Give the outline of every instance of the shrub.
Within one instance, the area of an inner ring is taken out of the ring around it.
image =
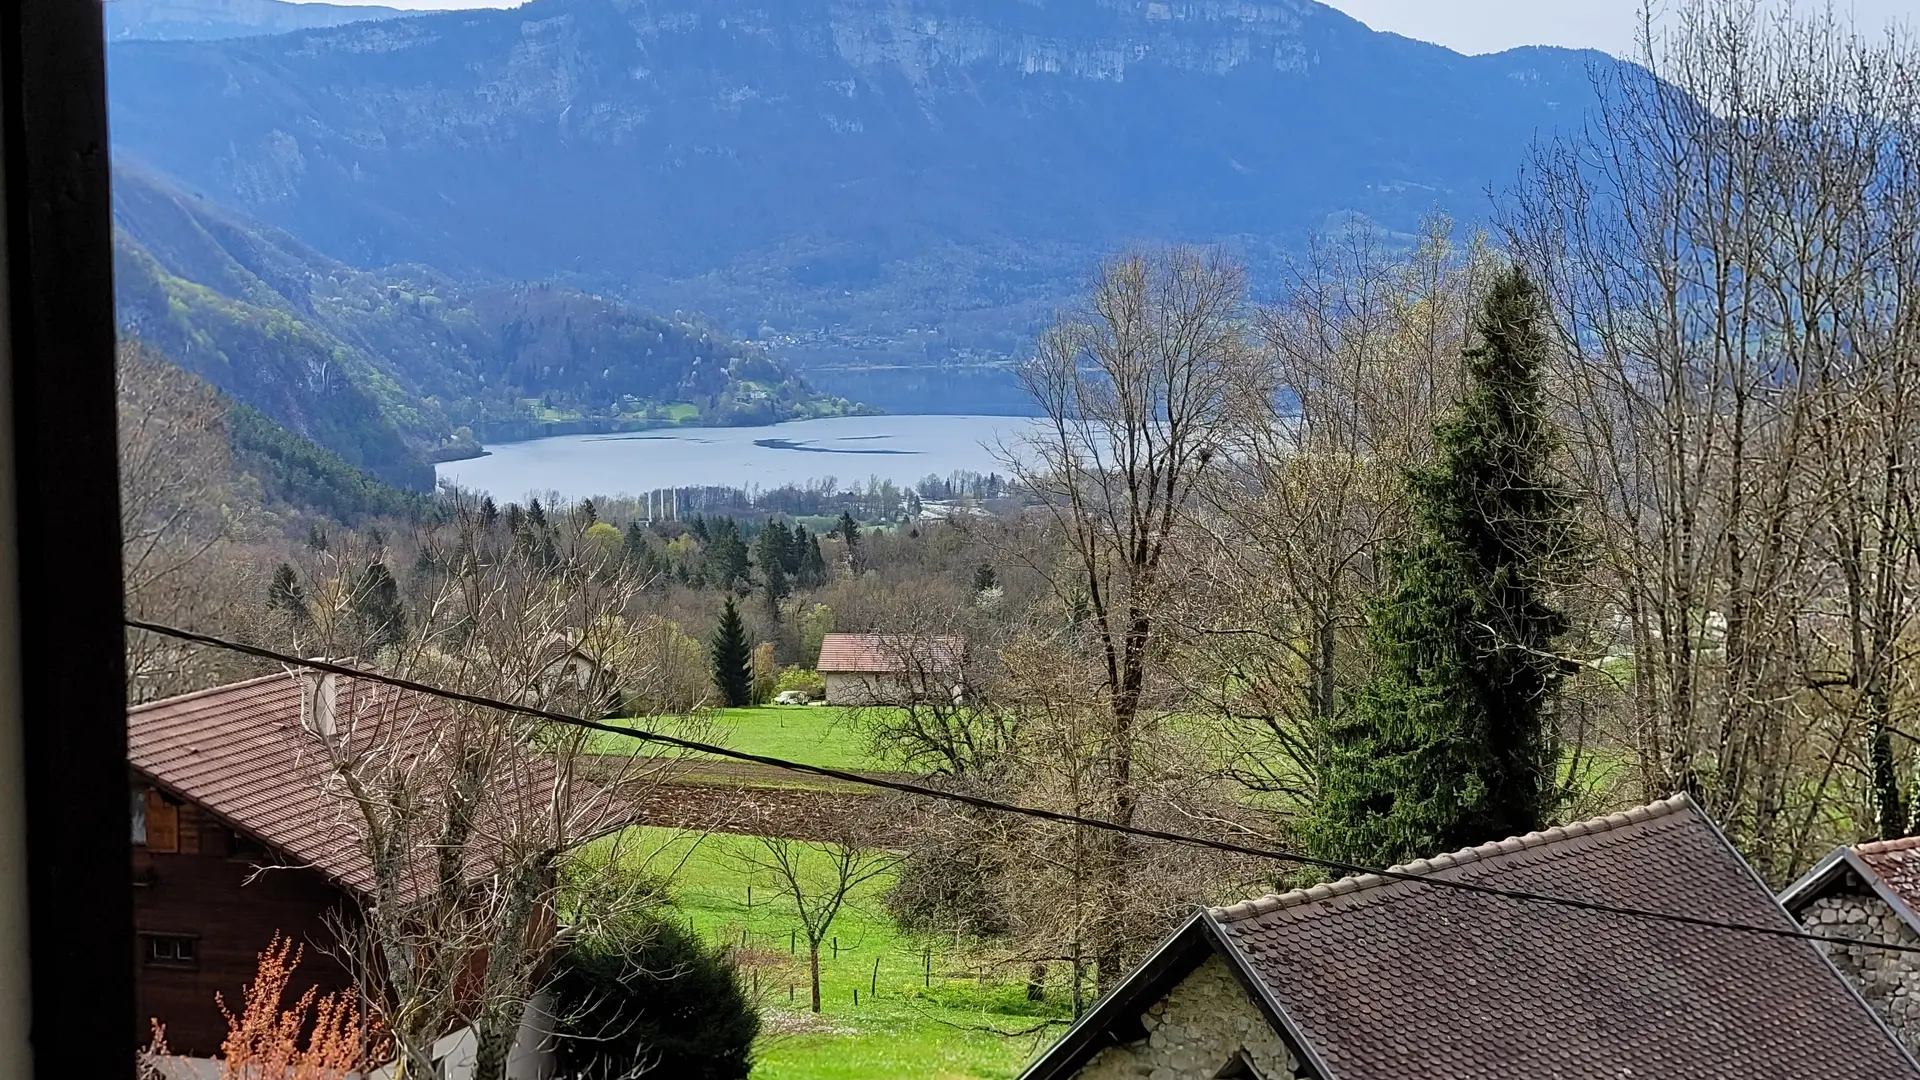
[[[774,688],[776,694],[791,691],[804,691],[811,699],[818,700],[824,697],[826,689],[825,677],[812,669],[796,666],[789,666],[780,672]]]
[[[745,1080],[752,1067],[751,1046],[759,1031],[759,1016],[725,950],[705,943],[689,928],[665,919],[653,919],[611,935],[580,939],[561,957],[553,987],[560,1075],[571,1080],[617,1080],[641,1075],[705,1080]]]

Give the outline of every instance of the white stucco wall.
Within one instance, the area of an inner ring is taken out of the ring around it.
[[[1212,956],[1141,1017],[1149,1036],[1142,1042],[1103,1049],[1077,1075],[1078,1080],[1213,1080],[1243,1052],[1258,1080],[1295,1080],[1300,1070],[1296,1059],[1220,957]]]

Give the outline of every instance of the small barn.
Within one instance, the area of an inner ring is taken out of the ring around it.
[[[828,704],[853,706],[908,705],[933,701],[953,702],[964,697],[964,644],[958,637],[875,633],[836,633],[824,635],[817,670],[825,680],[825,699]]]
[[[1576,1080],[1920,1077],[1920,1066],[1816,944],[1803,939],[1523,900],[1440,885],[1442,880],[1794,932],[1799,926],[1690,798],[1679,796],[1663,802],[1393,868],[1418,880],[1369,874],[1196,913],[1024,1074],[1024,1080],[1210,1080],[1230,1077],[1263,1080]]]

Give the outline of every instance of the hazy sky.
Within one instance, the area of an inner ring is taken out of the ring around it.
[[[1647,0],[1326,0],[1374,28],[1435,42],[1466,53],[1492,52],[1523,45],[1540,44],[1596,48],[1622,55],[1632,51],[1638,11]],[[1920,28],[1920,0],[1836,0],[1836,7],[1851,14],[1864,27],[1880,28],[1902,18]],[[516,6],[517,0],[329,0],[335,3],[377,3],[395,7],[424,9]],[[1807,10],[1824,0],[1801,0],[1799,7]],[[1659,10],[1663,0],[1651,0]]]
[[[1491,52],[1531,44],[1594,48],[1618,54],[1632,53],[1638,14],[1646,0],[1325,0],[1376,29],[1439,43],[1465,53]],[[1901,18],[1913,25],[1920,0],[1836,0],[1836,10],[1852,16],[1861,27],[1879,29]],[[1803,0],[1797,7],[1809,11],[1818,9],[1816,3]],[[1665,4],[1651,0],[1657,14]]]

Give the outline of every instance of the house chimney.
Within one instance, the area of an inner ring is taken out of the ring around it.
[[[322,738],[331,738],[336,730],[338,674],[305,668],[301,673],[302,688],[301,721],[304,729]]]

